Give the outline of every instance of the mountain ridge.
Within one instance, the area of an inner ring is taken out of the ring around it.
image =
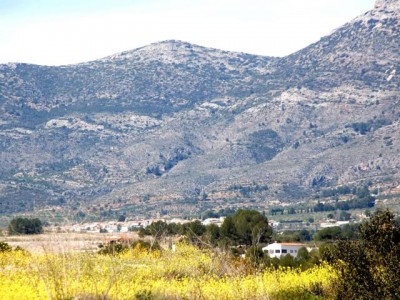
[[[0,65],[0,172],[0,213],[37,210],[51,207],[63,210],[75,209],[100,215],[124,209],[139,215],[172,214],[189,214],[212,208],[239,207],[268,208],[274,201],[299,202],[316,197],[324,190],[340,185],[398,185],[400,180],[399,137],[395,134],[399,128],[400,54],[398,1],[377,1],[376,8],[340,27],[332,34],[297,52],[282,58],[261,56],[211,49],[175,40],[156,43],[86,63],[56,67],[21,64]]]

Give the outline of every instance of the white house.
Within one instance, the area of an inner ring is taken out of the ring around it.
[[[303,247],[305,247],[305,244],[299,243],[279,243],[275,242],[261,249],[263,250],[263,251],[268,253],[271,258],[275,257],[279,258],[288,254],[289,254],[294,257],[297,257],[298,250]]]
[[[341,226],[348,224],[350,224],[350,221],[337,221],[333,222],[321,223],[320,226],[322,228],[336,227]]]
[[[221,217],[219,218],[208,218],[202,221],[202,224],[206,226],[209,225],[214,224],[218,226],[221,226],[224,221],[225,217]]]
[[[275,228],[279,227],[280,223],[280,222],[272,220],[269,220],[269,225],[274,228]]]

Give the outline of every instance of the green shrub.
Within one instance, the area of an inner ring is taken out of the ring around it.
[[[100,249],[101,248],[98,252],[100,254],[104,254],[115,255],[121,253],[129,248],[127,244],[117,241],[111,241],[104,245],[99,245]]]
[[[137,247],[138,245],[142,248],[147,249],[148,251],[161,249],[158,243],[154,243],[152,244],[146,241],[140,240],[136,241],[111,241],[105,244],[106,245],[100,244],[99,246],[100,250],[98,252],[99,254],[110,255],[116,255],[133,248]]]
[[[2,241],[0,241],[0,252],[7,252],[12,251],[12,247],[7,243]]]
[[[20,217],[13,219],[10,223],[8,227],[9,234],[39,234],[43,233],[43,227],[42,223],[39,219],[35,218],[25,218]]]

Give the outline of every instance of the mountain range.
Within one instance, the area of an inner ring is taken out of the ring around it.
[[[137,215],[151,215],[160,214],[181,215],[229,207],[249,207],[264,209],[275,203],[296,203],[316,198],[323,190],[345,185],[391,187],[400,184],[400,0],[378,0],[373,9],[349,22],[310,46],[286,57],[269,57],[217,50],[174,40],[160,42],[93,61],[74,65],[48,66],[14,63],[0,65],[0,214],[45,210],[60,211],[67,210],[104,215],[125,210]]]

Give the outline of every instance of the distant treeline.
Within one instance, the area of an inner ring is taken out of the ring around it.
[[[300,213],[306,213],[319,212],[340,210],[345,211],[352,209],[357,209],[370,208],[374,207],[376,198],[370,194],[370,192],[367,186],[359,187],[341,186],[336,188],[323,190],[320,197],[325,198],[334,198],[334,200],[326,203],[319,201],[315,205],[306,207],[302,206],[292,206],[287,208],[277,207],[271,208],[268,212],[272,215],[282,215],[286,213],[289,215]],[[354,198],[347,200],[343,201],[339,201],[339,195],[353,195]]]
[[[352,188],[348,186],[336,187],[338,188],[323,191],[322,194],[323,197],[334,197],[340,195],[348,195],[350,194],[356,196],[356,198],[344,201],[337,201],[334,205],[330,204],[326,204],[319,202],[314,206],[313,210],[316,212],[324,211],[343,210],[357,209],[368,208],[374,207],[376,198],[371,195],[369,190],[367,186],[362,187],[358,188],[354,187]]]
[[[155,222],[144,228],[140,229],[139,236],[143,237],[147,235],[152,236],[157,240],[164,236],[181,236],[192,244],[201,245],[205,245],[223,247],[231,245],[250,245],[269,242],[272,234],[272,228],[268,225],[268,220],[264,215],[257,211],[253,210],[238,210],[232,215],[226,217],[220,228],[216,224],[204,225],[198,220],[184,224],[168,223],[161,221]]]

